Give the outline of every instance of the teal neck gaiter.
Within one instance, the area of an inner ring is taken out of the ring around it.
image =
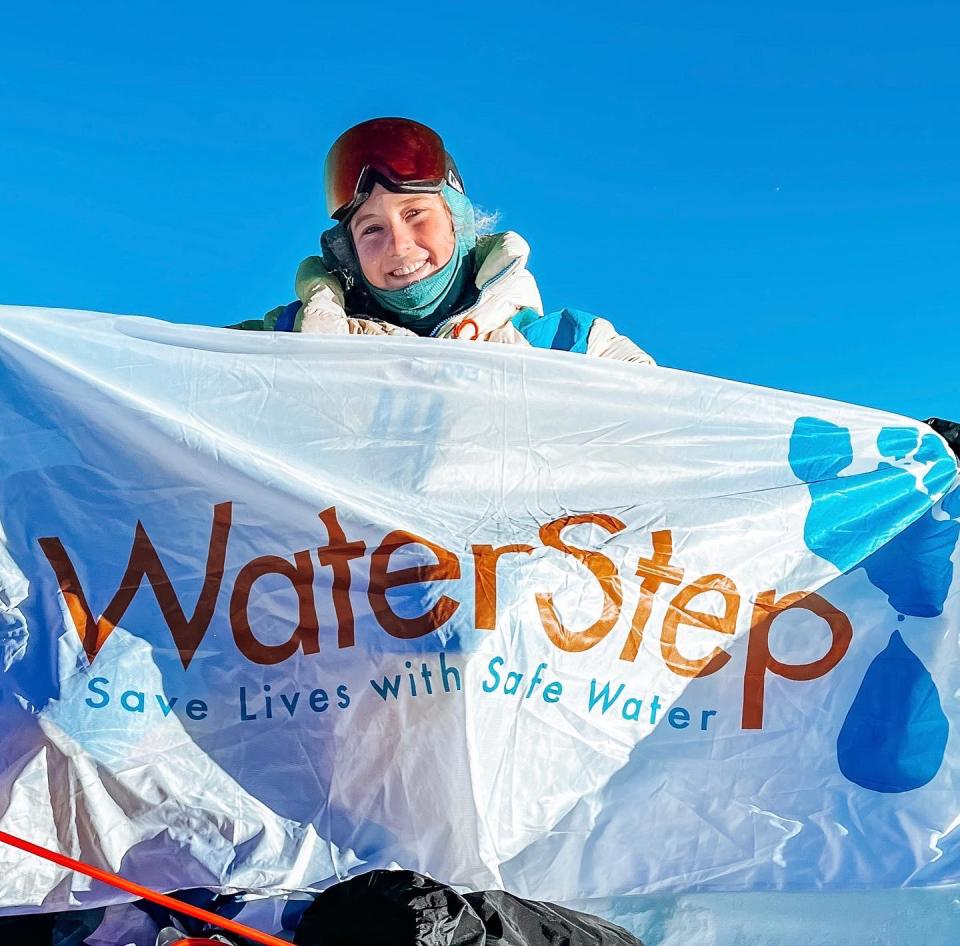
[[[395,316],[398,324],[420,335],[429,335],[437,325],[452,314],[472,286],[474,277],[472,251],[476,243],[474,213],[472,205],[466,196],[446,185],[442,193],[451,212],[456,236],[456,243],[450,261],[434,274],[400,289],[388,290],[378,288],[363,279],[367,291],[382,308]]]
[[[472,277],[472,266],[464,264],[470,254],[458,239],[451,258],[445,266],[432,275],[409,285],[395,290],[385,290],[366,283],[367,290],[380,306],[395,315],[399,324],[421,335],[427,335],[455,309]]]

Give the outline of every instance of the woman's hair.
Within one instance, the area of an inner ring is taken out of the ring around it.
[[[495,231],[501,215],[499,211],[488,211],[482,208],[474,206],[476,232],[478,236],[488,235]]]

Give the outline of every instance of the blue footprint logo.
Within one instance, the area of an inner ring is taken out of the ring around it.
[[[960,538],[960,487],[948,493],[937,508],[930,509],[915,522],[867,558],[862,564],[872,584],[884,592],[893,608],[902,614],[920,617],[938,617],[942,612],[955,574],[951,556]]]
[[[872,584],[884,593],[899,616],[934,617],[942,613],[953,578],[952,553],[960,537],[960,487],[946,494],[936,507],[933,502],[956,480],[956,461],[938,437],[910,427],[884,427],[875,442],[882,460],[872,472],[840,476],[854,461],[849,430],[819,418],[807,417],[796,420],[790,446],[790,464],[796,476],[807,481],[812,501],[804,529],[807,547],[843,571],[862,566]],[[886,793],[912,792],[932,780],[942,765],[950,727],[935,684],[928,670],[896,630],[885,649],[870,663],[838,736],[837,753],[840,770],[848,780],[869,790]]]
[[[854,457],[849,429],[815,417],[801,417],[795,422],[789,448],[789,463],[795,475],[806,483],[813,501],[805,523],[804,539],[809,548],[844,572],[849,571],[886,543],[926,511],[952,483],[957,469],[955,460],[939,437],[931,433],[923,436],[913,427],[884,427],[877,436],[877,449],[882,459],[872,471],[840,475],[853,464]]]

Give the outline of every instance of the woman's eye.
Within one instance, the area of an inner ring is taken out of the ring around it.
[[[363,229],[361,236],[364,236],[373,233],[377,232],[382,229],[379,225],[371,225]]]
[[[408,219],[419,215],[424,212],[424,208],[411,208],[406,215]]]

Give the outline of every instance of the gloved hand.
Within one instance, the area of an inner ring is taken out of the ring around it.
[[[303,307],[303,315],[300,328],[301,333],[317,333],[341,335],[352,334],[377,335],[405,335],[415,337],[415,333],[405,328],[376,319],[347,315],[339,298],[329,286],[321,284]]]

